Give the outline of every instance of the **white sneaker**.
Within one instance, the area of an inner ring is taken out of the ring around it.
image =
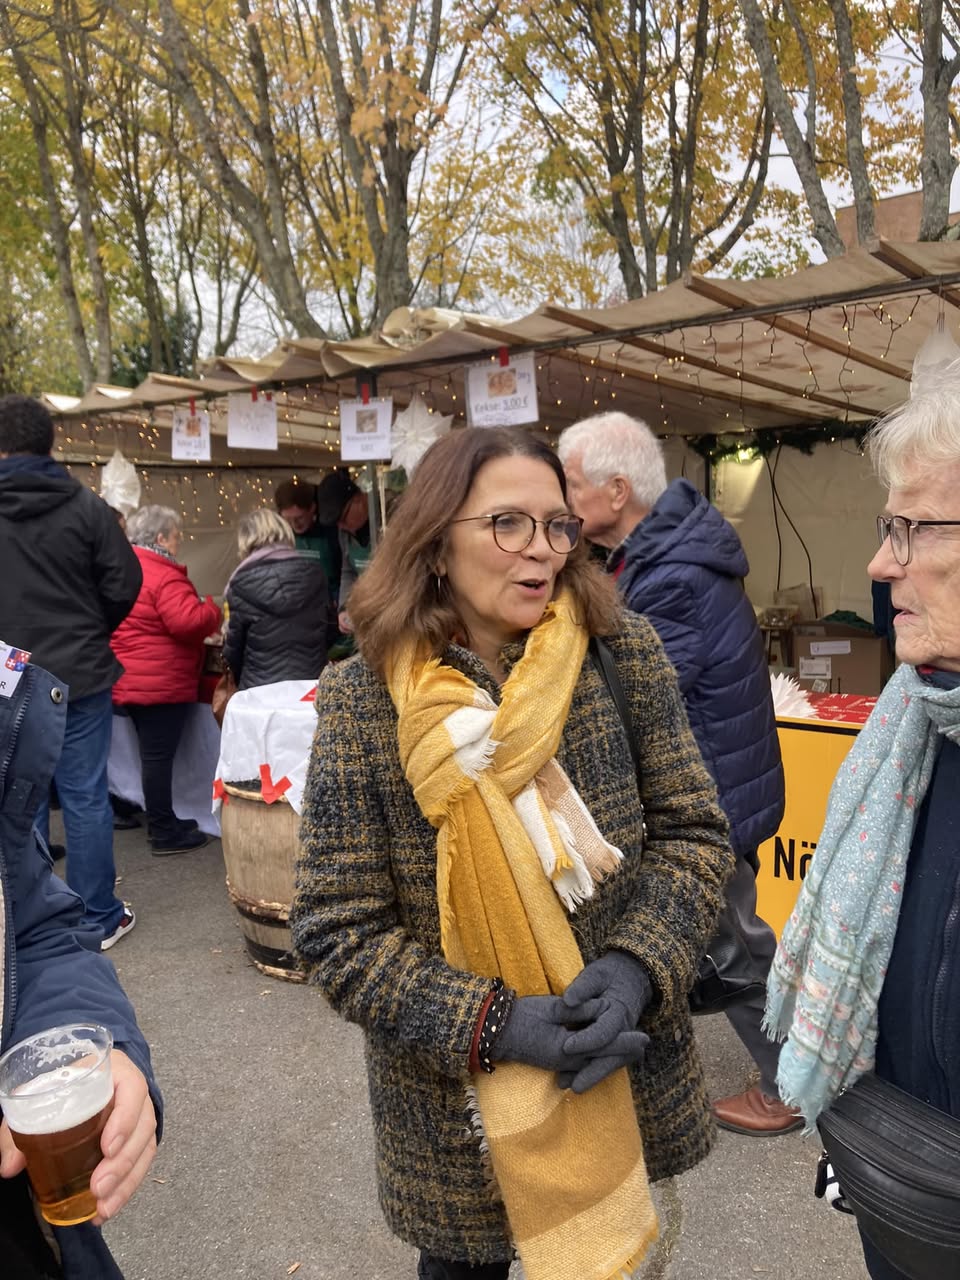
[[[101,950],[104,951],[109,949],[124,936],[132,930],[136,922],[136,918],[132,909],[125,905],[120,921],[113,932],[109,935],[104,937],[101,944]]]

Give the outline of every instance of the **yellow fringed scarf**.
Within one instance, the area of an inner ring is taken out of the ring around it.
[[[388,686],[399,715],[398,734],[401,760],[422,812],[437,829],[437,883],[443,953],[452,966],[490,977],[499,976],[520,995],[561,994],[584,966],[562,902],[573,904],[592,893],[592,884],[621,857],[603,840],[555,758],[588,641],[567,593],[550,605],[503,688],[500,708],[468,677],[404,644],[397,647],[388,670]],[[499,1063],[494,1074],[479,1073],[474,1082],[493,1169],[527,1280],[617,1280],[637,1266],[658,1232],[627,1073],[621,1069],[582,1096],[558,1089],[554,1074],[521,1064]]]

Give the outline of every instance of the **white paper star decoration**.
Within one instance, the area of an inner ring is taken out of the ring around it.
[[[430,412],[421,396],[417,393],[406,408],[397,415],[392,428],[392,464],[393,468],[402,467],[409,479],[428,448],[442,435],[449,431],[453,418]]]
[[[960,383],[960,349],[950,333],[946,331],[944,316],[940,314],[935,328],[926,338],[916,353],[913,364],[911,384],[911,397],[924,393],[944,390],[955,391]]]
[[[815,716],[815,710],[806,693],[795,679],[782,673],[771,675],[771,690],[774,706],[775,715],[796,718],[807,718]]]
[[[100,495],[103,501],[126,516],[130,514],[139,506],[141,494],[141,486],[136,467],[126,459],[120,449],[116,449],[111,459],[103,468],[100,481]]]

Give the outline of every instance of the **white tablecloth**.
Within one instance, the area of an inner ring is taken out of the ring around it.
[[[172,782],[174,812],[182,819],[194,819],[206,834],[220,836],[218,815],[211,812],[211,797],[220,745],[220,732],[209,705],[204,702],[190,706],[174,762]],[[122,798],[142,806],[144,802],[142,786],[138,740],[132,720],[128,716],[114,714],[111,747],[108,763],[108,778],[110,791]]]
[[[229,701],[224,718],[214,793],[214,807],[219,808],[222,783],[260,780],[264,799],[269,803],[283,795],[297,814],[301,812],[303,791],[316,723],[314,703],[316,681],[283,681],[238,692]]]

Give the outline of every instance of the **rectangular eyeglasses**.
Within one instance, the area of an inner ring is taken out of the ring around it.
[[[900,515],[889,516],[877,515],[877,530],[879,542],[882,547],[889,536],[892,552],[897,563],[904,567],[910,563],[913,552],[913,533],[917,528],[944,526],[960,526],[960,521],[938,520],[913,520]]]

